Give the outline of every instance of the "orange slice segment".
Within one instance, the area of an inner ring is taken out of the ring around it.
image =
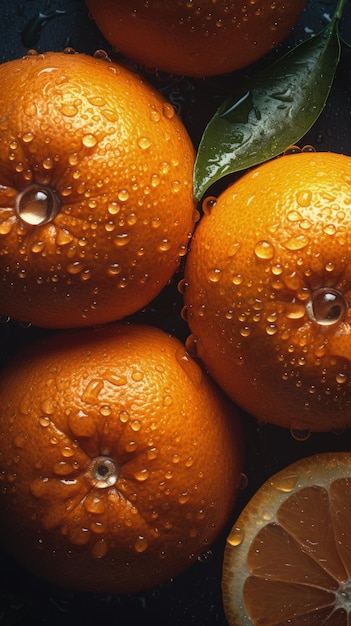
[[[224,609],[230,626],[351,626],[351,452],[320,453],[298,461],[277,473],[264,483],[251,499],[238,517],[227,539],[224,557],[222,585]]]

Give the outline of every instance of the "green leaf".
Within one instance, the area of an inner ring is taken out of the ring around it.
[[[335,18],[321,32],[302,43],[259,73],[249,78],[223,102],[205,129],[198,150],[194,171],[194,194],[198,200],[212,184],[227,175],[254,166],[280,154],[289,146],[295,143],[304,136],[317,119],[324,107],[330,91],[340,56],[340,39],[338,29],[339,20]]]

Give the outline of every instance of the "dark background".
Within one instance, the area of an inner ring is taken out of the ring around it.
[[[260,425],[250,416],[244,416],[247,447],[245,471],[248,479],[247,487],[241,492],[232,520],[220,538],[188,571],[164,585],[139,594],[127,595],[98,595],[66,591],[48,585],[30,575],[4,554],[0,554],[0,625],[73,626],[79,623],[89,626],[97,623],[122,626],[134,626],[147,622],[157,625],[178,626],[226,626],[221,597],[221,572],[225,539],[239,512],[257,488],[272,474],[296,459],[321,451],[351,450],[351,430],[340,433],[311,434],[306,440],[297,441],[288,431],[267,425]],[[93,53],[98,49],[104,49],[113,60],[126,60],[111,49],[89,17],[84,0],[60,0],[54,1],[26,0],[0,0],[0,63],[25,55],[29,47],[44,52],[48,50],[60,51],[69,45],[79,52]],[[276,50],[250,68],[232,75],[203,79],[192,79],[141,71],[176,107],[196,146],[207,123],[226,95],[247,75],[260,69],[290,48],[323,28],[336,7],[337,0],[308,0],[307,6],[290,37]],[[299,143],[300,147],[311,143],[317,150],[328,150],[351,155],[351,49],[344,46],[328,103],[315,125]],[[176,285],[181,277],[177,277],[150,306],[136,315],[134,319],[159,326],[185,340],[188,330],[180,315],[182,303]],[[0,367],[5,367],[9,357],[24,343],[46,332],[32,327],[26,328],[14,322],[0,319]],[[43,13],[57,10],[66,12],[51,20],[41,29],[29,28],[32,19]],[[351,43],[351,2],[347,0],[340,32]]]

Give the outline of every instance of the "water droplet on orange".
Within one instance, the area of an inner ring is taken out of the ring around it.
[[[94,147],[97,143],[97,139],[94,134],[89,133],[88,134],[83,136],[82,139],[82,143],[85,147],[90,148]]]
[[[297,236],[289,238],[289,239],[283,242],[283,246],[287,249],[291,251],[296,251],[301,250],[306,247],[309,243],[309,239],[307,236],[303,235],[297,235]]]
[[[216,283],[220,280],[222,272],[220,268],[213,268],[208,271],[208,278],[211,283]]]
[[[163,115],[168,119],[172,119],[175,115],[175,110],[172,104],[167,102],[165,102],[164,104],[163,102],[162,109]]]
[[[148,547],[148,543],[147,539],[143,536],[139,535],[135,542],[134,547],[136,552],[141,553],[145,551]]]
[[[150,138],[143,136],[144,137],[139,137],[138,142],[137,140],[138,145],[142,150],[146,150],[147,149],[151,146],[152,142]]]
[[[51,188],[34,184],[26,187],[17,195],[16,202],[16,211],[21,220],[25,223],[33,226],[42,225],[54,220],[60,209],[60,202],[56,192]]]
[[[226,540],[229,545],[233,547],[239,546],[243,541],[244,539],[244,530],[241,528],[234,526],[231,530]]]
[[[213,196],[209,196],[204,199],[202,203],[202,209],[204,214],[209,216],[212,210],[215,206],[217,202],[217,198]]]

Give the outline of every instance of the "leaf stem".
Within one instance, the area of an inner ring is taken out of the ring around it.
[[[341,19],[342,14],[346,0],[338,0],[338,3],[333,17],[333,21],[337,21]]]

